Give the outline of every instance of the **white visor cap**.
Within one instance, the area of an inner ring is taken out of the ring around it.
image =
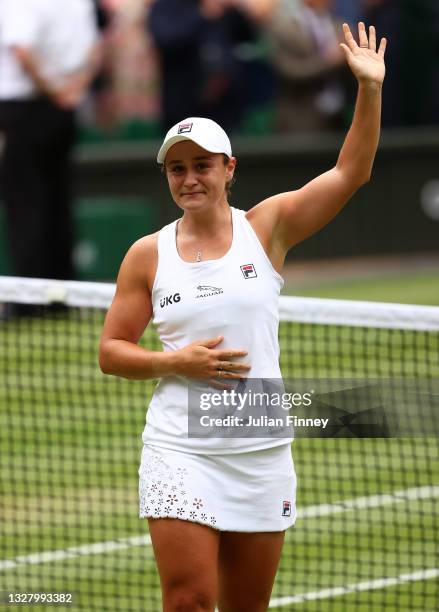
[[[205,118],[192,117],[184,120],[175,125],[169,130],[157,155],[157,162],[163,165],[168,150],[175,144],[179,142],[189,140],[194,142],[207,151],[213,153],[224,153],[230,158],[232,155],[231,143],[225,131],[215,121]]]

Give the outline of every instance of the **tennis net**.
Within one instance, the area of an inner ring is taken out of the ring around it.
[[[102,375],[97,364],[97,349],[104,316],[115,290],[112,284],[50,281],[4,277],[0,279],[0,451],[1,455],[0,542],[0,609],[7,609],[8,599],[41,593],[47,603],[35,605],[35,609],[48,609],[48,595],[57,594],[62,609],[159,612],[161,608],[160,588],[146,522],[138,519],[137,476],[146,408],[154,387],[153,381],[130,381]],[[298,438],[292,446],[298,480],[298,519],[295,527],[288,531],[270,609],[311,611],[438,610],[438,549],[439,445],[435,430],[416,435],[360,437],[343,433],[324,438]],[[364,379],[424,380],[433,388],[439,377],[439,308],[284,297],[280,305],[281,366],[284,377]],[[141,342],[147,347],[160,348],[153,331],[148,328]]]

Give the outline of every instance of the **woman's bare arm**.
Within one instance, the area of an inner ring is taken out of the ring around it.
[[[262,202],[249,211],[247,217],[254,227],[274,264],[282,263],[288,249],[300,242],[326,225],[344,206],[358,189],[369,180],[379,140],[381,112],[381,94],[385,71],[384,59],[386,40],[382,39],[377,52],[375,29],[371,26],[368,37],[364,24],[359,23],[359,45],[355,40],[348,26],[344,24],[345,44],[341,44],[349,65],[358,82],[358,96],[353,121],[341,150],[335,167],[311,181],[299,190],[278,194]]]

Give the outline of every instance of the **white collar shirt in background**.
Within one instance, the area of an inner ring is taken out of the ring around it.
[[[32,80],[21,67],[11,50],[14,45],[30,49],[35,55],[45,77],[61,82],[63,77],[80,69],[84,66],[90,52],[97,39],[97,30],[94,9],[91,0],[28,0],[0,0],[0,99],[28,99],[36,96],[38,92]]]

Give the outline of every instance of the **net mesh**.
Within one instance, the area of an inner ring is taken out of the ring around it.
[[[161,594],[146,522],[138,519],[138,470],[146,408],[155,384],[151,381],[129,381],[101,374],[97,362],[97,347],[105,313],[114,291],[113,285],[2,278],[0,282],[0,438],[1,458],[0,589],[5,607],[8,593],[72,593],[74,604],[60,608],[84,610],[161,611]],[[404,438],[367,438],[297,439],[292,447],[298,479],[298,522],[287,534],[270,608],[282,610],[438,610],[438,507],[439,485],[438,438],[431,436]],[[432,379],[439,377],[439,308],[282,298],[280,333],[282,375],[287,376],[328,377],[422,377]],[[148,328],[141,342],[150,348],[160,348],[153,331]]]

